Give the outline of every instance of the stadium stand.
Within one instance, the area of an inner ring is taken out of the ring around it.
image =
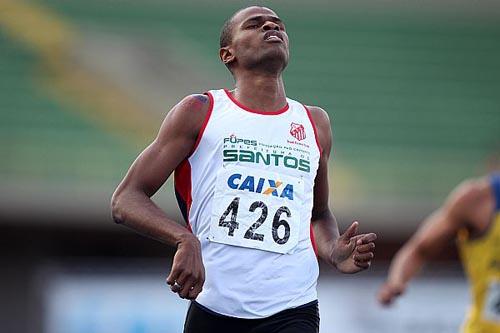
[[[292,44],[292,60],[285,77],[289,95],[307,103],[320,105],[329,112],[333,123],[335,143],[335,174],[334,179],[337,207],[375,212],[388,207],[405,212],[415,212],[438,203],[450,187],[465,177],[483,172],[487,157],[498,153],[500,121],[500,68],[497,60],[500,55],[500,25],[493,21],[464,21],[454,17],[421,16],[417,18],[396,12],[375,13],[339,12],[327,6],[309,8],[276,4],[276,9],[287,22]],[[35,55],[2,35],[1,54],[3,67],[2,85],[8,87],[2,93],[4,135],[9,135],[9,144],[4,146],[7,163],[2,163],[2,172],[6,177],[36,174],[44,180],[61,176],[69,181],[80,179],[84,182],[93,180],[113,182],[125,169],[135,150],[129,150],[103,126],[95,125],[95,117],[90,121],[73,110],[80,108],[49,98],[40,87],[45,72],[39,66]],[[203,66],[217,83],[223,81],[230,85],[226,71],[217,59],[218,33],[223,21],[236,7],[224,2],[217,6],[177,2],[148,2],[147,6],[134,1],[116,2],[87,1],[83,2],[47,1],[44,6],[69,22],[76,31],[112,32],[125,38],[141,36],[158,44],[176,42],[172,47],[184,51],[184,44],[196,44],[197,55],[186,54],[186,59],[204,58]],[[82,167],[81,157],[88,162]],[[124,130],[123,137],[131,136]]]

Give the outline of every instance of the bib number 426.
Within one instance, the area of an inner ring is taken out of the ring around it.
[[[274,242],[281,245],[287,243],[290,237],[290,224],[285,220],[280,218],[284,213],[288,219],[292,216],[290,209],[286,206],[281,206],[276,211],[273,218],[271,232]],[[263,201],[255,201],[250,205],[249,210],[250,212],[254,212],[259,209],[261,216],[245,231],[244,238],[247,239],[263,242],[265,235],[257,232],[257,229],[263,225],[268,216],[268,207]],[[240,203],[240,197],[235,197],[228,206],[222,215],[219,220],[219,227],[228,227],[228,236],[233,237],[235,229],[239,229],[239,223],[237,222]],[[284,230],[282,238],[279,234],[280,226]]]

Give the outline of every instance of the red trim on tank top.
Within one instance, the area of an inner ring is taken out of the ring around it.
[[[186,221],[187,227],[192,233],[192,230],[189,219],[189,214],[192,202],[192,196],[191,167],[189,162],[187,158],[179,164],[175,170],[174,177],[174,185],[176,190],[184,202],[186,206]]]
[[[313,226],[311,222],[310,227],[310,236],[311,242],[315,255],[318,256],[317,246],[316,243],[314,233]]]
[[[281,114],[285,112],[289,109],[289,105],[288,103],[283,107],[281,109],[274,111],[265,111],[253,109],[246,106],[242,104],[234,98],[234,97],[229,90],[225,89],[224,90],[224,91],[230,100],[240,108],[246,111],[253,113],[264,115],[277,115]]]
[[[323,150],[319,142],[319,138],[317,128],[312,118],[310,110],[306,107],[308,106],[303,105],[303,106],[305,109],[311,124],[313,128],[315,139],[318,149],[320,153],[320,159],[323,152]]]
[[[174,175],[174,185],[177,192],[185,203],[186,209],[185,213],[186,217],[187,228],[192,232],[191,225],[189,219],[189,214],[192,202],[192,190],[191,171],[191,167],[188,159],[196,150],[203,136],[205,130],[207,126],[213,110],[214,106],[214,98],[210,92],[203,93],[208,96],[209,100],[209,106],[207,113],[200,129],[196,140],[192,150],[186,158],[179,164],[175,170]]]
[[[201,140],[210,118],[214,107],[214,99],[211,93],[209,92],[205,92],[204,94],[208,96],[209,100],[209,108],[207,112],[206,116],[199,131],[197,138],[193,147],[187,158],[188,158],[194,153],[198,146]]]

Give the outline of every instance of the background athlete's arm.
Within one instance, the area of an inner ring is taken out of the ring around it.
[[[309,107],[310,112],[317,129],[319,139],[322,152],[314,187],[314,201],[312,213],[312,223],[318,254],[321,259],[334,266],[342,272],[347,273],[355,273],[369,267],[374,255],[375,243],[376,236],[374,233],[357,235],[358,223],[354,222],[342,235],[339,234],[338,225],[336,220],[329,207],[328,161],[332,145],[332,136],[329,117],[326,112],[320,108],[316,107]]]
[[[164,121],[155,140],[141,153],[132,165],[112,196],[112,211],[113,219],[118,223],[126,225],[138,232],[177,248],[174,258],[171,272],[166,282],[173,286],[175,280],[183,288],[178,291],[177,284],[172,290],[184,298],[194,299],[201,291],[204,281],[204,269],[201,257],[200,244],[197,238],[185,227],[168,218],[165,214],[150,198],[164,183],[175,169],[188,155],[194,147],[197,137],[210,103],[207,97],[203,95],[192,95],[185,98],[170,111]]]
[[[389,271],[387,281],[381,286],[378,296],[379,302],[384,305],[389,305],[398,296],[404,292],[409,282],[421,269],[424,264],[430,259],[438,254],[449,242],[455,238],[459,229],[463,228],[470,219],[467,216],[475,202],[475,189],[468,183],[464,183],[451,193],[444,205],[427,217],[417,231],[397,253],[392,261]]]

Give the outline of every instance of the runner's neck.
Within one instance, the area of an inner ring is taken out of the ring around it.
[[[254,73],[250,75],[242,75],[238,77],[235,90],[231,92],[234,98],[247,107],[254,109],[268,111],[275,111],[284,107],[287,103],[283,80],[281,76],[258,74],[258,76]]]

